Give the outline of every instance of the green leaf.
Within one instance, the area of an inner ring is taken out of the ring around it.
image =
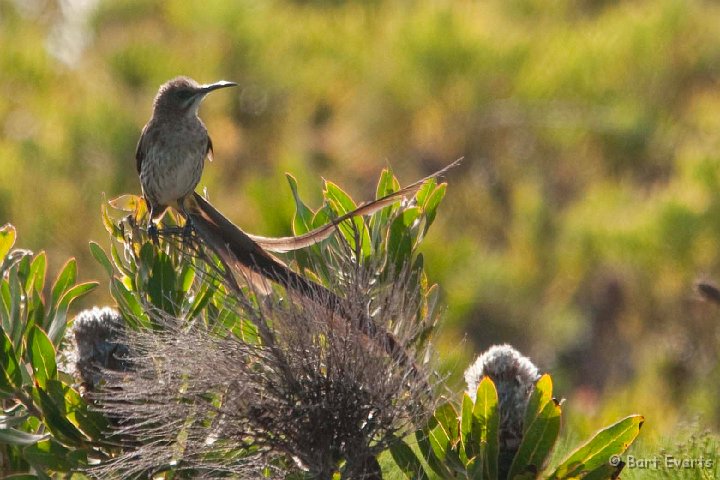
[[[637,436],[644,421],[644,417],[640,415],[631,415],[600,431],[591,439],[571,453],[557,468],[549,478],[554,479],[579,477],[609,464],[611,457],[623,454]]]
[[[42,325],[45,321],[45,307],[42,301],[42,296],[41,292],[33,288],[32,293],[28,292],[28,306],[27,304],[28,314],[27,325],[25,330],[29,329],[31,325]]]
[[[48,382],[48,390],[52,398],[57,398],[64,403],[66,415],[68,420],[88,437],[94,440],[100,439],[107,426],[107,422],[104,416],[98,412],[90,409],[86,403],[75,389],[56,380],[52,380]]]
[[[185,309],[189,300],[188,293],[193,284],[195,277],[195,269],[191,263],[192,262],[183,262],[181,271],[177,279],[177,288],[172,301],[176,307],[180,306]]]
[[[86,453],[79,451],[73,451],[62,445],[55,440],[51,438],[26,447],[23,451],[24,458],[39,470],[46,470],[58,472],[64,472],[69,471],[86,462]]]
[[[35,258],[32,263],[31,269],[33,277],[33,286],[38,292],[42,292],[45,287],[45,279],[47,275],[47,256],[44,252],[40,252]],[[30,291],[30,287],[28,287],[28,291]]]
[[[376,189],[376,199],[379,199],[397,191],[401,188],[399,182],[393,174],[391,169],[386,168],[382,170]]]
[[[28,353],[35,379],[41,387],[45,388],[47,380],[57,378],[57,369],[55,357],[56,353],[52,343],[44,331],[40,329],[37,325],[33,325],[29,332],[28,339]]]
[[[337,185],[330,181],[325,181],[325,188],[323,193],[325,198],[333,207],[335,214],[339,216],[348,213],[357,208],[356,204],[348,194]]]
[[[347,242],[353,252],[357,252],[362,258],[367,258],[372,252],[372,245],[368,229],[363,219],[357,217],[341,222],[338,226],[338,228],[343,237]]]
[[[31,264],[31,274],[32,284],[26,284],[26,291],[30,292],[34,289],[38,292],[43,292],[46,277],[47,267],[47,262],[46,253],[43,251],[36,255]]]
[[[397,266],[401,266],[410,260],[412,254],[413,244],[413,240],[410,228],[420,216],[422,211],[419,207],[410,207],[403,210],[392,222],[388,232],[387,249],[394,259]]]
[[[427,478],[428,476],[423,467],[421,462],[410,447],[402,440],[397,439],[390,447],[390,452],[393,459],[403,473],[408,479]]]
[[[151,323],[138,300],[118,278],[114,277],[111,280],[111,294],[120,307],[125,313],[124,317],[128,320],[130,326],[137,326],[150,327]]]
[[[443,459],[439,459],[435,454],[431,445],[429,437],[429,431],[426,427],[426,429],[416,431],[415,436],[418,446],[423,457],[430,468],[441,478],[452,478],[454,475],[445,464]]]
[[[98,286],[98,282],[85,282],[68,289],[61,298],[48,329],[48,336],[54,346],[58,346],[62,340],[67,326],[67,315],[69,308],[73,301],[87,294]]]
[[[470,396],[466,393],[464,393],[461,409],[461,417],[460,428],[462,444],[462,447],[460,451],[461,458],[466,462],[475,457],[479,452],[477,448],[477,443],[472,441],[473,409],[474,404]]]
[[[367,258],[372,252],[372,246],[368,229],[362,217],[354,217],[338,224],[338,228],[353,252],[358,251],[361,253],[363,258]],[[338,186],[330,181],[326,181],[325,186],[324,195],[327,203],[331,208],[335,216],[340,216],[355,210],[357,207],[351,197]]]
[[[436,409],[428,424],[427,433],[430,445],[435,456],[449,468],[453,471],[458,472],[463,472],[465,467],[458,454],[457,447],[460,442],[460,434],[459,417],[454,407],[449,403],[445,403]]]
[[[66,445],[80,446],[85,442],[82,433],[67,419],[63,413],[65,406],[59,407],[54,399],[50,396],[46,390],[41,387],[36,385],[33,389],[33,396],[40,408],[43,414],[43,421],[55,438],[62,443]]]
[[[8,282],[0,277],[0,318],[3,322],[0,325],[5,332],[11,332],[14,324],[11,314],[12,303],[9,286]]]
[[[536,383],[535,387],[528,401],[524,417],[524,432],[526,432],[530,427],[544,407],[547,404],[553,401],[552,390],[552,380],[549,374],[544,374]]]
[[[22,284],[15,268],[11,268],[8,275],[8,282],[10,290],[10,297],[11,305],[10,309],[11,327],[9,334],[11,340],[17,352],[19,357],[22,357],[23,344],[22,343],[22,338],[24,330],[27,326],[27,311],[23,306],[23,300],[26,294]]]
[[[447,183],[442,183],[433,190],[432,194],[428,197],[427,201],[423,203],[422,207],[425,213],[426,219],[424,230],[426,232],[435,219],[438,207],[445,195],[447,186]]]
[[[24,424],[28,420],[29,416],[27,413],[18,413],[13,409],[19,408],[23,408],[16,405],[5,411],[5,413],[9,413],[11,415],[0,415],[0,424],[4,430],[10,428]]]
[[[195,270],[190,262],[184,262],[179,279],[179,291],[183,293],[183,294],[189,291],[192,285],[195,278]]]
[[[107,202],[109,206],[115,209],[126,213],[129,212],[134,212],[138,209],[140,204],[144,202],[140,196],[131,194],[124,194],[112,199]]]
[[[150,301],[158,308],[172,315],[176,315],[176,305],[173,301],[177,287],[176,271],[171,259],[165,252],[159,252],[154,260],[147,286],[147,291]]]
[[[370,229],[370,233],[372,240],[372,244],[375,249],[379,248],[384,238],[384,231],[387,225],[389,219],[399,208],[398,204],[394,203],[372,214],[368,222]],[[390,194],[395,192],[401,188],[399,182],[394,176],[391,169],[387,168],[382,170],[376,189],[376,199],[382,198]]]
[[[331,220],[333,211],[331,209],[328,205],[323,205],[323,207],[318,209],[314,214],[312,218],[312,228],[318,228],[327,224]]]
[[[460,439],[460,426],[459,424],[460,418],[454,406],[450,403],[446,403],[446,404],[437,409],[434,413],[434,417],[443,428],[449,437],[453,448],[456,446]]]
[[[23,289],[23,291],[27,291],[28,285],[32,283],[32,279],[30,270],[31,260],[31,256],[27,255],[28,256],[23,256],[17,264],[17,274]]]
[[[123,237],[122,232],[111,218],[109,214],[109,209],[107,203],[103,203],[101,206],[101,216],[103,224],[107,232],[111,234],[115,238],[121,241]]]
[[[431,418],[428,430],[428,437],[433,451],[438,459],[444,460],[449,450],[452,449],[452,435],[450,429],[446,424],[447,417],[454,417],[454,409],[450,403],[446,403],[437,408],[432,418]]]
[[[10,224],[6,224],[0,228],[0,265],[3,259],[7,256],[11,249],[14,245],[16,240],[16,230],[14,226]]]
[[[88,243],[92,255],[96,260],[103,268],[109,277],[113,274],[113,268],[112,263],[102,247],[97,243],[93,241]]]
[[[31,251],[27,250],[14,249],[6,256],[2,259],[0,259],[0,277],[4,276],[7,271],[21,263],[26,257],[30,257],[33,255]]]
[[[55,308],[63,295],[75,282],[77,277],[77,267],[75,259],[71,258],[66,262],[56,280],[52,288],[51,295],[52,293],[52,306]]]
[[[217,288],[215,284],[207,281],[203,281],[199,293],[195,297],[190,307],[187,315],[187,319],[191,319],[198,315],[212,298]]]
[[[618,465],[613,465],[609,464],[603,465],[584,476],[582,480],[611,480],[620,479],[620,474],[625,467],[625,463],[619,461]]]
[[[138,286],[148,282],[155,264],[156,247],[151,243],[146,241],[139,249],[139,259],[135,258],[137,270],[139,275]],[[158,255],[163,255],[167,256],[166,252],[158,252]],[[138,291],[141,289],[139,288],[133,290]]]
[[[22,386],[22,378],[16,353],[10,340],[4,330],[0,329],[0,395],[7,397],[13,396],[16,389]]]
[[[25,446],[34,444],[47,438],[47,434],[42,435],[34,434],[10,428],[11,429],[0,429],[0,444],[8,444]]]
[[[538,380],[529,400],[524,419],[524,435],[509,471],[508,478],[512,479],[517,475],[529,472],[538,472],[542,470],[546,461],[556,442],[559,433],[561,421],[561,407],[552,397],[552,379],[546,374]]]
[[[428,199],[430,195],[434,190],[437,183],[436,179],[432,178],[424,183],[417,192],[415,196],[417,204],[423,208],[425,208]]]
[[[300,198],[298,191],[298,187],[296,179],[291,174],[286,174],[286,177],[290,186],[295,203],[296,209],[293,219],[293,231],[294,235],[300,235],[306,233],[312,229],[312,223],[313,213]]]
[[[243,342],[247,344],[260,344],[260,335],[257,326],[250,321],[249,320],[241,319],[239,323],[239,328],[233,329],[233,333],[243,340]]]
[[[498,472],[499,436],[499,420],[498,397],[495,386],[491,379],[487,376],[482,379],[477,388],[475,404],[473,408],[473,416],[472,437],[479,445],[479,451],[478,455],[482,460],[482,473],[483,479],[497,480]]]
[[[115,266],[120,272],[126,276],[133,276],[135,271],[125,265],[119,254],[116,244],[112,243],[110,248],[111,252],[111,257]]]

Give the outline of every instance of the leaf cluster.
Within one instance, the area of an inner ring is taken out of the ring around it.
[[[97,282],[77,283],[77,268],[74,259],[69,260],[63,267],[50,288],[46,290],[47,260],[44,251],[36,255],[27,250],[13,249],[16,238],[15,228],[8,224],[0,229],[0,404],[2,411],[0,418],[0,457],[6,459],[0,474],[33,468],[39,478],[47,478],[53,472],[70,471],[84,466],[93,459],[103,458],[106,454],[102,444],[106,422],[103,416],[93,411],[75,388],[75,379],[61,370],[59,353],[68,322],[68,311],[74,301],[90,292],[97,286]]]
[[[160,314],[182,319],[187,322],[199,321],[219,334],[229,331],[249,341],[253,340],[257,335],[252,325],[228,308],[227,303],[233,303],[232,290],[224,281],[226,272],[221,262],[199,246],[196,240],[184,237],[177,217],[170,212],[165,216],[163,233],[159,245],[154,244],[141,224],[145,219],[147,212],[143,198],[126,194],[103,205],[102,214],[103,222],[111,237],[109,254],[97,243],[91,241],[90,246],[93,256],[103,267],[109,278],[111,293],[131,329],[157,328],[152,319]]]
[[[449,401],[438,407],[425,427],[415,432],[415,437],[396,442],[390,449],[394,461],[407,478],[460,478],[490,480],[569,479],[616,479],[625,464],[612,461],[622,455],[636,438],[644,421],[641,415],[631,415],[601,430],[573,451],[555,467],[548,464],[551,452],[556,443],[560,429],[562,410],[560,403],[552,397],[552,378],[546,374],[539,379],[531,395],[525,412],[523,437],[518,449],[509,456],[502,454],[498,438],[501,407],[498,402],[498,395],[493,381],[487,376],[478,384],[475,403],[466,392],[459,412]]]
[[[367,217],[357,217],[341,223],[338,228],[338,234],[324,242],[301,251],[294,252],[292,258],[300,270],[318,282],[347,290],[347,282],[343,285],[343,269],[349,264],[367,265],[374,270],[375,284],[379,287],[386,286],[389,280],[402,274],[410,275],[405,285],[409,297],[416,298],[418,319],[432,316],[439,296],[438,286],[429,282],[424,267],[424,257],[419,248],[437,213],[437,209],[445,195],[447,184],[432,179],[427,181],[411,200],[391,205]],[[323,206],[313,211],[300,197],[296,180],[291,175],[287,175],[296,208],[293,218],[293,231],[295,235],[302,235],[356,209],[359,205],[336,184],[326,180],[323,192]],[[400,182],[387,167],[381,173],[376,189],[376,200],[401,189]],[[426,330],[419,332],[417,340],[420,346],[428,340],[435,325],[430,325]],[[370,286],[367,294],[369,298],[375,297],[378,291]]]

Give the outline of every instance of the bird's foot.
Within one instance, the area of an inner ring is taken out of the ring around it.
[[[154,245],[158,245],[159,243],[159,239],[157,226],[151,221],[148,227],[147,232],[152,241]]]
[[[188,239],[191,237],[193,232],[194,232],[194,228],[190,220],[188,218],[185,223],[182,229],[182,232],[183,238]]]

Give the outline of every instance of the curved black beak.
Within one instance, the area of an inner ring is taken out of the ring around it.
[[[239,85],[234,82],[226,81],[222,80],[217,82],[200,86],[200,90],[204,95],[218,89],[235,86]]]

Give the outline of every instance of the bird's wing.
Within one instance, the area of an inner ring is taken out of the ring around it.
[[[136,148],[136,152],[135,156],[136,160],[136,166],[138,174],[140,174],[143,160],[144,160],[145,154],[144,141],[146,137],[146,133],[149,125],[145,125],[143,129],[139,140]]]

